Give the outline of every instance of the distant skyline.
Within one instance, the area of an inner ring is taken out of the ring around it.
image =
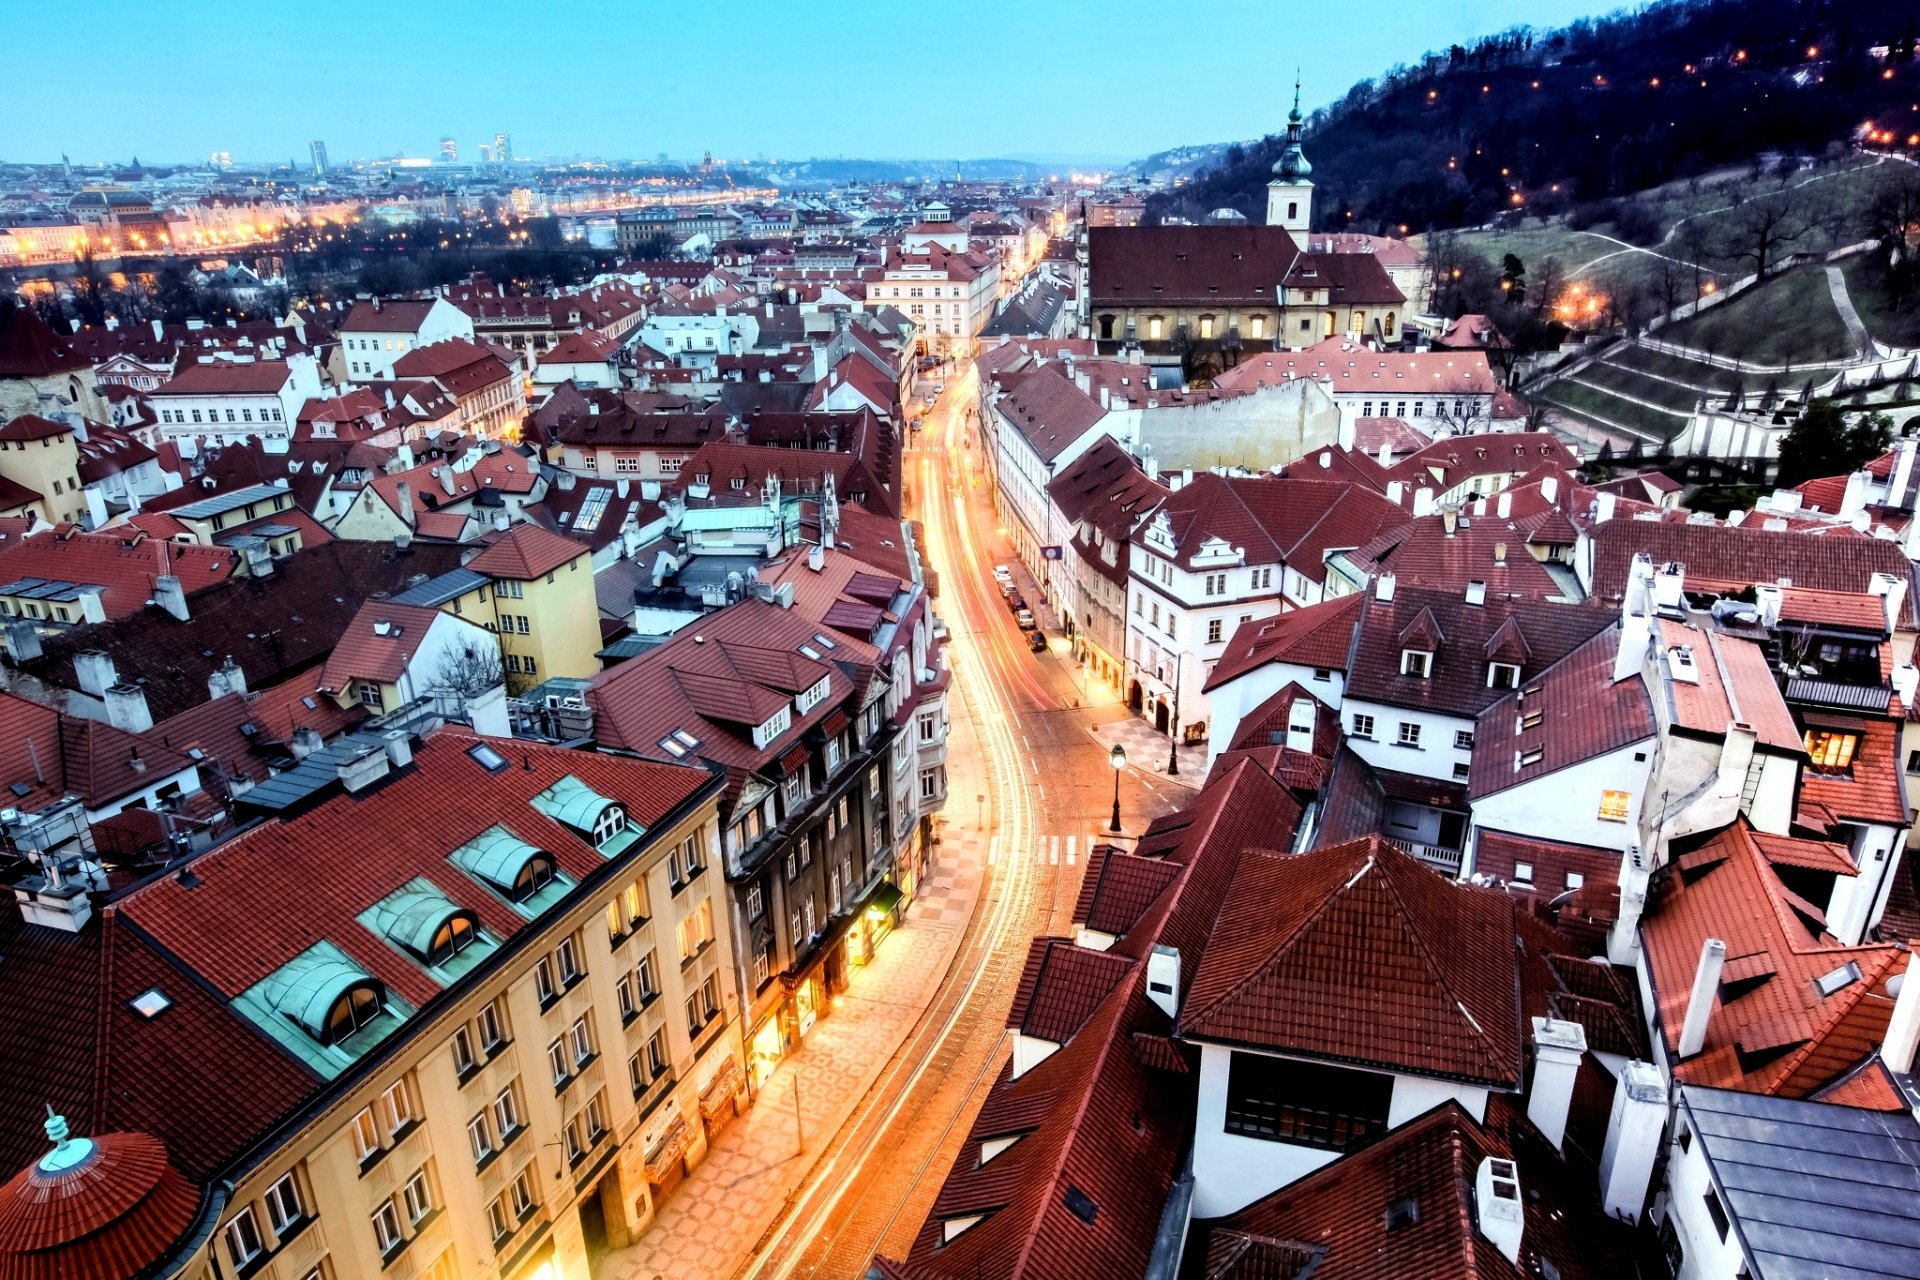
[[[238,163],[306,161],[309,140],[322,139],[334,164],[394,155],[435,156],[443,134],[456,139],[463,162],[504,130],[518,155],[647,160],[657,156],[912,158],[1140,157],[1169,147],[1258,136],[1283,128],[1298,63],[1307,110],[1340,98],[1355,81],[1524,20],[1540,30],[1619,6],[1590,0],[1531,0],[1524,6],[1492,6],[1472,0],[1412,0],[1387,12],[1284,0],[1220,0],[1207,4],[980,1],[946,8],[848,0],[812,7],[721,0],[699,7],[584,0],[554,10],[482,0],[455,7],[401,1],[368,9],[180,0],[162,24],[137,20],[121,6],[80,0],[21,7],[7,23],[13,65],[49,70],[15,101],[0,140],[0,161],[201,162],[223,150]]]

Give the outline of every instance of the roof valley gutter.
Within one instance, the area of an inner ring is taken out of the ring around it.
[[[538,927],[523,929],[496,948],[490,964],[474,968],[415,1009],[415,1021],[335,1077],[320,1094],[306,1099],[217,1170],[235,1182],[276,1150],[280,1142],[334,1105],[339,1097],[416,1042],[421,1029],[432,1020],[421,1015],[438,1012],[462,998],[546,934]],[[588,890],[625,871],[655,845],[651,839],[635,842],[623,856],[608,861],[578,882],[571,900],[556,904],[555,917],[576,905]],[[711,774],[706,782],[648,828],[649,834],[672,828],[707,802],[724,785],[724,775]],[[222,1005],[231,1005],[229,999],[215,990]],[[285,1054],[276,1044],[274,1052]]]

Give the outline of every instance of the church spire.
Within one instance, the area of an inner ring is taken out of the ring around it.
[[[1303,119],[1300,108],[1301,85],[1297,68],[1294,103],[1288,118],[1287,138],[1285,147],[1280,158],[1273,166],[1273,173],[1281,179],[1292,180],[1305,179],[1311,172],[1311,165],[1305,158],[1302,148]]]

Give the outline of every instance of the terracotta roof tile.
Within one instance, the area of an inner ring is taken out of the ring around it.
[[[1180,1015],[1182,1036],[1518,1089],[1523,1068],[1516,988],[1496,976],[1512,970],[1513,902],[1502,894],[1446,882],[1422,863],[1376,837],[1296,856],[1251,849],[1242,855],[1233,893],[1222,907]]]

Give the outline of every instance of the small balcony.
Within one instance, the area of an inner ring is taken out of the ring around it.
[[[1458,878],[1462,863],[1463,855],[1461,850],[1395,838],[1387,837],[1389,843],[1421,859],[1450,878]]]

